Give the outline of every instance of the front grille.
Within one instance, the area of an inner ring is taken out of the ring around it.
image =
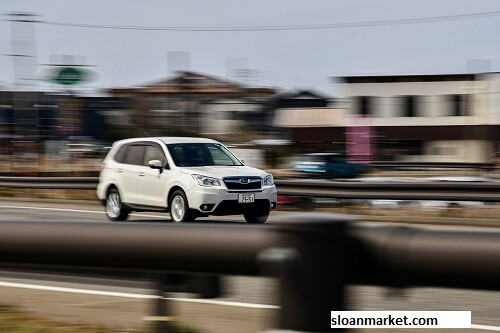
[[[229,178],[224,178],[223,180],[227,188],[231,190],[260,190],[261,188],[262,179],[259,177],[227,177]]]

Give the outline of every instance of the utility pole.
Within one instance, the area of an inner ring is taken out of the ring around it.
[[[39,122],[38,109],[31,106],[34,104],[39,104],[37,100],[38,96],[38,92],[28,93],[29,90],[33,91],[35,84],[36,59],[35,32],[36,15],[32,13],[17,12],[8,14],[8,19],[6,20],[11,22],[11,54],[7,55],[12,57],[15,89],[12,94],[12,106],[14,122],[14,138],[11,139],[11,144],[13,155],[19,153],[22,159],[26,159],[30,168],[35,164],[35,170],[38,170],[39,162],[38,156],[40,152],[39,131]]]
[[[34,74],[36,70],[36,57],[35,34],[35,24],[37,15],[30,13],[25,13],[19,12],[7,14],[10,19],[6,20],[11,22],[11,40],[12,54],[7,54],[13,58],[14,79],[17,91],[24,86],[34,86]]]

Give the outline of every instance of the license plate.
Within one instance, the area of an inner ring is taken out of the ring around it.
[[[241,203],[251,203],[255,202],[255,194],[253,193],[242,193],[238,194],[238,202]]]

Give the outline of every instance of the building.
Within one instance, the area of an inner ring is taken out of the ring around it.
[[[348,103],[345,132],[347,145],[352,142],[349,133],[357,133],[363,136],[370,136],[371,153],[376,159],[435,162],[470,162],[475,163],[492,162],[496,152],[500,151],[500,73],[477,74],[410,75],[388,76],[355,76],[343,77],[338,85]]]
[[[345,148],[345,109],[338,105],[337,101],[332,101],[327,97],[313,91],[301,90],[280,93],[273,97],[270,104],[266,112],[269,129],[274,134],[276,138],[288,139],[293,142],[294,153],[300,153],[324,151],[337,152],[343,152]]]
[[[135,123],[147,130],[160,131],[163,135],[196,134],[211,134],[223,137],[228,135],[237,134],[245,113],[256,110],[254,99],[264,98],[274,94],[275,90],[271,88],[259,87],[251,87],[209,75],[190,71],[182,71],[173,77],[139,87],[110,89],[109,93],[113,96],[130,98],[133,102],[137,115]],[[218,121],[213,122],[211,116],[217,117]]]
[[[103,97],[86,97],[63,94],[55,94],[43,92],[23,91],[0,91],[0,151],[12,153],[20,150],[18,146],[33,146],[33,151],[42,151],[44,141],[58,141],[65,140],[69,137],[86,137],[111,142],[120,137],[118,131],[125,125],[124,121],[128,118],[126,109],[127,101],[121,98]]]
[[[257,116],[263,105],[261,100],[255,98],[235,97],[231,98],[219,97],[204,101],[200,108],[201,109],[200,120],[200,133],[205,136],[216,137],[222,140],[233,142],[249,141],[256,138],[257,132],[253,126],[248,126]]]
[[[310,136],[315,134],[307,131],[301,131],[301,129],[315,127],[315,125],[327,127],[328,120],[324,117],[328,112],[329,98],[310,90],[292,90],[281,92],[267,99],[266,105],[260,113],[258,120],[267,137],[274,139],[289,139],[295,142],[301,142],[310,140]]]

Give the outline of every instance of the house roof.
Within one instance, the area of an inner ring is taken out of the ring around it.
[[[286,90],[288,91],[283,91],[279,92],[272,96],[271,95],[271,99],[277,100],[284,99],[325,99],[329,98],[323,95],[311,90]]]
[[[110,93],[115,95],[140,94],[221,94],[244,93],[251,95],[262,95],[266,96],[274,94],[274,89],[270,88],[260,88],[248,87],[238,83],[230,81],[210,75],[189,71],[180,71],[173,77],[171,77],[137,87],[127,88],[119,88],[111,89]]]
[[[241,84],[229,81],[224,79],[209,75],[190,71],[180,71],[173,77],[151,83],[143,86],[144,88],[167,87],[229,87],[235,89],[243,87]]]
[[[341,82],[348,83],[383,83],[406,82],[430,82],[453,81],[476,81],[479,74],[426,74],[424,75],[389,75],[359,76],[348,76],[336,78],[332,78],[333,81],[337,81],[340,79]]]

